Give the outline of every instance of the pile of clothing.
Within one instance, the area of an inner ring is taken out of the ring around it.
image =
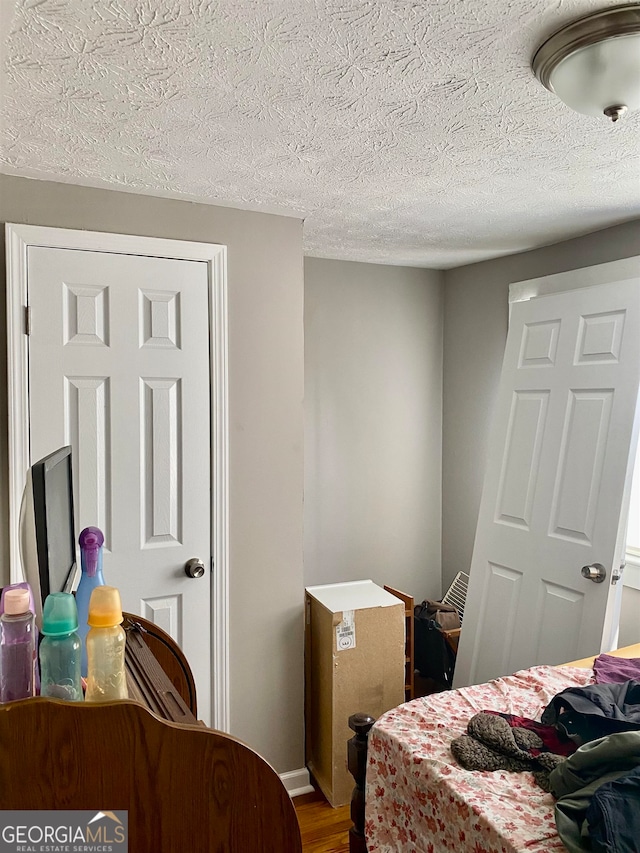
[[[594,663],[595,683],[584,687],[569,688],[556,695],[545,709],[539,722],[508,714],[483,711],[472,717],[467,726],[467,733],[452,742],[451,749],[456,760],[468,770],[485,770],[532,771],[538,784],[556,797],[555,816],[559,835],[567,849],[573,853],[589,850],[599,853],[640,853],[640,659],[628,660],[601,654]]]

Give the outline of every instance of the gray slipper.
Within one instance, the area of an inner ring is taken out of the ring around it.
[[[514,735],[515,730],[501,717],[491,714],[480,712],[472,717],[468,723],[467,730],[469,735],[494,750],[504,755],[527,762],[526,768],[530,767],[531,756],[529,752],[519,746]]]
[[[485,770],[490,771],[503,770],[518,772],[531,769],[531,761],[518,759],[497,752],[474,738],[467,735],[462,735],[452,741],[450,749],[452,753],[460,765],[468,770]]]

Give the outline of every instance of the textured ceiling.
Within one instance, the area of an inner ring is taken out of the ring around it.
[[[3,31],[1,170],[8,173],[303,216],[305,252],[317,256],[445,268],[542,245],[640,216],[640,112],[616,124],[573,113],[542,87],[530,72],[530,59],[539,42],[564,23],[589,12],[618,4],[612,0],[196,0],[1,0]]]

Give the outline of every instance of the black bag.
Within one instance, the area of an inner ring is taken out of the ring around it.
[[[447,688],[451,688],[455,664],[455,653],[443,635],[442,630],[448,630],[460,627],[459,615],[455,607],[435,601],[425,600],[414,608],[414,654],[415,666],[422,677],[432,679]]]

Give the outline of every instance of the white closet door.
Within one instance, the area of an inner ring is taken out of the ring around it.
[[[208,721],[211,671],[210,526],[210,374],[207,271],[205,262],[30,246],[28,253],[28,296],[31,309],[29,356],[31,447],[32,462],[64,444],[72,444],[76,480],[77,534],[86,525],[97,525],[105,532],[105,581],[120,588],[125,609],[140,614],[164,628],[183,648],[196,676],[200,716]],[[194,579],[185,575],[185,563],[196,556],[205,564],[204,575]]]

